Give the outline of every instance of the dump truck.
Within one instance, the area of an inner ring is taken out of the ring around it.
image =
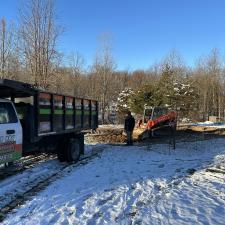
[[[145,106],[144,110],[143,117],[141,120],[141,124],[139,120],[139,122],[135,128],[133,134],[134,140],[142,140],[148,138],[152,136],[157,132],[159,133],[159,132],[167,130],[176,129],[177,121],[177,115],[176,111],[170,110],[166,107],[163,107],[159,106],[155,107]]]
[[[57,153],[58,159],[61,161],[75,162],[79,160],[80,155],[84,153],[84,131],[91,130],[95,130],[98,126],[98,102],[95,100],[81,98],[43,91],[36,88],[29,84],[21,82],[5,79],[0,79],[0,164],[12,162],[27,154],[31,154],[34,152],[53,152]]]

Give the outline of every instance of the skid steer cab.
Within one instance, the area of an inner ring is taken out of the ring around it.
[[[177,123],[177,114],[175,111],[171,110],[170,110],[166,107],[158,107],[160,106],[154,107],[150,107],[146,106],[144,109],[144,123],[146,124],[146,128],[150,130],[155,129],[161,129],[167,127],[176,127]]]
[[[160,106],[155,107],[145,106],[144,110],[143,119],[144,120],[139,121],[139,122],[134,130],[133,135],[134,140],[138,140],[138,141],[149,138],[154,136],[163,135],[171,135],[170,132],[176,130],[177,120],[177,113],[174,111],[170,110],[166,107],[158,107]]]
[[[22,156],[22,128],[19,120],[14,106],[11,101],[3,99],[0,99],[0,164],[11,162],[18,159]]]

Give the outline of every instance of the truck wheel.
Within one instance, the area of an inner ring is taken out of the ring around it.
[[[81,152],[81,148],[80,143],[78,139],[70,139],[70,140],[67,146],[67,161],[70,162],[77,162],[79,160]]]
[[[57,147],[57,156],[60,162],[62,162],[66,161],[66,142],[64,140],[60,140]]]
[[[84,134],[80,134],[78,137],[80,145],[80,154],[83,155],[84,155]]]

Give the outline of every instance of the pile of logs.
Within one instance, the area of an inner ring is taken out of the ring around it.
[[[122,143],[126,142],[126,136],[123,135],[123,128],[111,127],[99,127],[94,133],[88,134],[85,137],[86,141],[90,143]]]

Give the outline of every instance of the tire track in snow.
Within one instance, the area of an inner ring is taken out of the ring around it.
[[[2,201],[0,207],[0,222],[2,222],[11,211],[20,206],[25,202],[30,199],[39,192],[46,188],[49,184],[66,175],[68,172],[76,167],[86,164],[92,159],[96,157],[97,157],[98,153],[94,153],[94,154],[81,158],[78,163],[74,164],[61,163],[57,163],[57,165],[52,167],[52,165],[46,166],[48,167],[43,170],[38,170],[35,174],[35,172],[30,171],[30,176],[28,176],[24,183],[20,184],[19,187],[21,189],[17,190],[19,185],[15,184],[15,192],[12,191],[4,193],[5,194],[3,195],[8,197]],[[47,174],[46,172],[47,169]]]

